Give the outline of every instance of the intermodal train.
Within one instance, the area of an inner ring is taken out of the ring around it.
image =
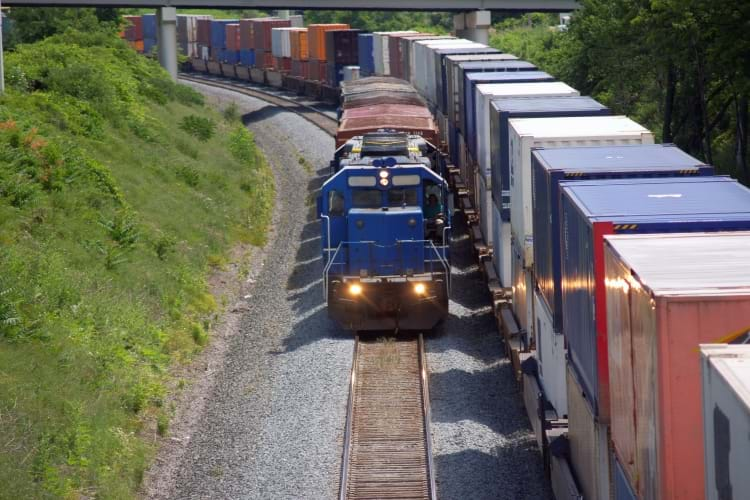
[[[185,48],[195,70],[268,84],[341,103],[341,119],[331,174],[320,201],[326,293],[332,317],[349,328],[428,329],[447,314],[450,280],[448,239],[454,207],[466,216],[478,261],[491,293],[515,374],[522,384],[524,401],[557,498],[659,499],[750,498],[750,447],[745,445],[750,424],[748,345],[750,334],[750,190],[671,144],[655,144],[652,132],[625,116],[614,116],[607,107],[526,62],[481,44],[444,35],[409,32],[363,33],[340,25],[293,28],[281,20],[243,20],[233,23],[196,19],[181,22]],[[358,75],[375,78],[338,85]]]

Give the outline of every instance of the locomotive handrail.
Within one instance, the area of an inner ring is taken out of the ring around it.
[[[431,248],[437,256],[438,260],[443,267],[446,273],[448,296],[450,296],[451,282],[451,275],[449,265],[447,262],[435,246],[433,240],[397,240],[397,244],[406,243],[425,243],[427,248]],[[441,248],[447,248],[444,244]]]
[[[326,250],[327,258],[326,265],[331,259],[330,252],[333,250],[330,246],[331,241],[330,218],[329,216],[321,213],[320,217],[326,220],[327,230],[327,237],[326,246],[325,250]]]
[[[328,300],[329,277],[333,265],[345,265],[347,262],[336,262],[339,253],[343,247],[353,244],[375,246],[385,248],[393,245],[379,245],[374,241],[358,241],[352,242],[348,241],[340,242],[332,256],[328,252],[329,258],[324,268],[323,275],[323,285],[324,299]],[[447,290],[450,297],[451,279],[450,267],[446,259],[432,240],[397,240],[396,245],[401,247],[405,244],[424,244],[425,248],[432,251],[437,256],[437,260],[443,268],[447,277]],[[436,261],[432,258],[424,261],[430,263],[431,268],[430,272],[434,272],[431,265]],[[440,247],[445,251],[448,246],[444,245]],[[444,242],[445,240],[445,231],[444,233]]]

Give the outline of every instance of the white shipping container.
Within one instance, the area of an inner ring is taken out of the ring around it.
[[[541,97],[574,96],[581,95],[578,91],[562,82],[531,82],[529,83],[504,83],[482,84],[476,85],[475,92],[475,110],[474,108],[476,126],[475,135],[475,150],[477,154],[476,160],[486,177],[491,180],[491,142],[499,139],[490,136],[490,101],[495,98],[512,97]]]
[[[750,498],[750,345],[704,344],[701,348],[705,468],[706,499],[711,500],[722,500],[726,498]]]
[[[415,31],[395,31],[391,32],[373,32],[373,51],[376,75],[383,76],[390,76],[390,61],[389,38],[389,34],[396,34],[419,33]]]
[[[272,37],[272,53],[273,57],[279,58],[283,57],[282,46],[282,32],[285,28],[273,28],[271,33]]]
[[[480,217],[480,230],[487,245],[493,245],[492,216],[493,218],[492,207],[492,200],[491,191],[487,185],[485,177],[480,175],[477,170],[475,175],[477,180],[476,189],[478,201],[476,207],[478,208]]]
[[[568,435],[570,446],[571,464],[585,499],[611,499],[611,458],[609,450],[608,426],[597,421],[570,364],[567,364],[566,375],[568,402]]]
[[[345,66],[343,70],[344,81],[351,81],[356,80],[360,78],[360,66]]]
[[[511,250],[511,237],[510,222],[502,220],[500,210],[493,200],[492,203],[492,209],[493,247],[493,265],[500,279],[501,286],[507,288],[512,286],[511,257],[509,253]]]
[[[460,104],[463,91],[463,74],[458,67],[462,62],[491,61],[503,61],[518,60],[516,56],[509,54],[496,53],[494,54],[485,54],[453,55],[447,56],[444,60],[447,67],[446,73],[447,77],[448,109],[448,118],[455,127],[460,127],[460,113],[458,108]]]
[[[539,376],[541,380],[546,398],[556,410],[558,417],[562,418],[568,414],[567,399],[567,392],[565,378],[566,361],[565,354],[565,343],[562,333],[554,331],[552,327],[553,321],[551,312],[537,289],[533,291],[534,317],[534,329],[536,337],[536,354],[539,370]]]
[[[469,43],[474,43],[460,39],[437,39],[435,40],[420,40],[413,43],[409,56],[410,58],[409,64],[410,68],[411,82],[420,93],[427,98],[428,58],[434,58],[433,52],[428,50],[429,48],[455,45],[457,42],[462,45]]]
[[[531,160],[531,149],[538,147],[561,147],[648,144],[654,144],[654,136],[649,130],[625,116],[590,116],[584,117],[530,118],[509,119],[509,139],[511,211],[511,228],[513,236],[519,243],[523,243],[524,257],[524,267],[533,266],[533,246]]]
[[[436,105],[440,102],[437,92],[438,58],[436,51],[438,49],[461,49],[465,50],[478,49],[484,49],[489,48],[485,45],[467,40],[460,39],[452,41],[455,43],[445,45],[438,47],[429,47],[427,51],[427,57],[425,61],[425,70],[426,94],[428,101]]]
[[[523,332],[522,336],[526,345],[530,346],[534,335],[533,308],[533,291],[532,274],[525,272],[523,265],[522,247],[513,238],[511,233],[511,249],[512,253],[511,270],[512,295],[513,301],[512,307],[516,317]]]

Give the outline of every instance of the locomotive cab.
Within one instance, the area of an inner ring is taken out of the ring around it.
[[[354,330],[428,330],[447,315],[450,280],[448,241],[450,226],[450,210],[446,209],[449,200],[447,186],[444,180],[422,163],[399,164],[396,158],[386,158],[364,165],[345,166],[324,184],[318,206],[322,221],[324,284],[329,315],[346,328]]]

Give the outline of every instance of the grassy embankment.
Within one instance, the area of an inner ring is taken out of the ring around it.
[[[206,279],[212,268],[223,264],[229,249],[237,243],[263,244],[272,207],[273,185],[271,174],[255,147],[252,136],[239,124],[204,106],[202,97],[187,87],[174,85],[156,63],[134,53],[113,35],[70,33],[21,47],[6,57],[7,95],[0,98],[0,464],[0,497],[19,498],[60,497],[131,498],[152,455],[154,435],[167,432],[170,409],[163,406],[169,366],[189,359],[206,344],[213,317],[221,307],[207,289]]]

